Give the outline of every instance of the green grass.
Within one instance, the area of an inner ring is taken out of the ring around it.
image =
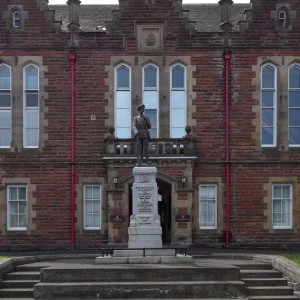
[[[300,264],[300,254],[287,254],[283,255],[284,257],[298,264]]]

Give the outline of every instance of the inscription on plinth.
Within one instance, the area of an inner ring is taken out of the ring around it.
[[[137,214],[152,213],[154,213],[153,208],[153,188],[149,188],[139,187],[141,188],[137,188]]]

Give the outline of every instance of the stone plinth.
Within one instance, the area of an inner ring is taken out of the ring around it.
[[[162,229],[160,223],[160,217],[158,214],[158,207],[157,196],[158,192],[156,180],[157,171],[156,167],[135,167],[133,170],[134,179],[133,188],[132,209],[133,213],[130,219],[130,226],[128,230],[129,237],[128,246],[130,248],[162,248],[162,237],[161,239]]]

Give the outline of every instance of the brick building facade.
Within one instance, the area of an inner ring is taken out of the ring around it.
[[[151,140],[149,147],[152,162],[158,168],[159,208],[163,231],[163,242],[169,244],[225,247],[269,247],[294,248],[300,246],[300,54],[299,46],[300,22],[300,4],[298,0],[252,0],[249,5],[233,4],[231,0],[222,0],[217,4],[182,5],[182,0],[119,0],[119,6],[84,6],[77,0],[69,0],[65,6],[48,6],[48,0],[3,0],[0,4],[0,246],[4,250],[13,247],[93,247],[127,244],[129,219],[132,208],[131,202],[132,170],[136,163],[134,143],[131,123],[139,104],[146,103],[146,113],[152,121]]]

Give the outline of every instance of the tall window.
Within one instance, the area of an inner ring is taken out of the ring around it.
[[[215,185],[200,185],[199,190],[200,199],[199,212],[199,216],[200,228],[203,229],[216,229],[217,227],[217,186]]]
[[[131,72],[130,68],[126,65],[123,64],[116,67],[115,72],[115,122],[116,136],[119,138],[131,138]]]
[[[277,101],[276,96],[277,98],[276,91],[277,86],[276,83],[276,67],[270,64],[268,64],[262,67],[261,78],[262,95],[261,96],[261,140],[262,146],[267,147],[272,147],[276,146],[277,140]]]
[[[273,228],[276,229],[283,229],[292,228],[292,185],[286,184],[288,185],[282,184],[283,185],[278,184],[275,185],[273,185]]]
[[[0,148],[7,148],[11,147],[11,71],[10,67],[2,63],[0,66]]]
[[[31,64],[24,67],[24,123],[23,132],[24,148],[38,148],[39,144],[39,68],[36,66]]]
[[[151,124],[150,134],[151,138],[158,138],[159,134],[158,127],[159,129],[158,114],[158,88],[159,84],[158,73],[159,75],[158,69],[155,65],[149,64],[151,65],[146,65],[143,69],[143,102],[146,108],[145,111],[145,115],[149,117]]]
[[[289,143],[291,147],[295,146],[300,147],[300,65],[294,65],[289,68]]]
[[[285,11],[284,10],[280,10],[279,13],[278,17],[279,19],[279,25],[282,27],[286,27],[287,23],[287,15]]]
[[[171,88],[170,111],[170,138],[181,138],[185,135],[186,117],[186,70],[184,66],[180,65],[176,65],[171,68]]]
[[[21,15],[19,11],[14,11],[14,13],[12,15],[13,23],[12,21],[13,28],[20,28],[21,24]]]
[[[101,229],[101,186],[99,185],[87,185],[85,186],[84,187],[84,229],[89,230]]]
[[[27,228],[27,187],[25,186],[8,186],[7,189],[7,229],[10,230],[26,230]]]

